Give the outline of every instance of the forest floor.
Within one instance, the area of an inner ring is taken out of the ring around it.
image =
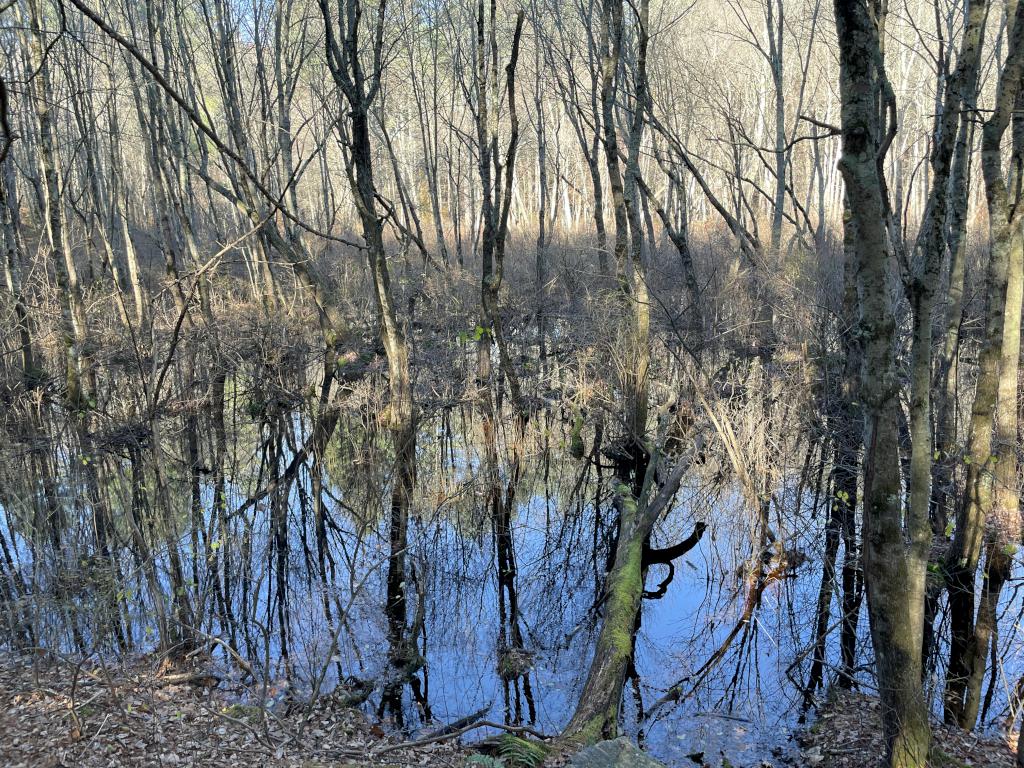
[[[0,653],[0,764],[5,768],[112,768],[116,766],[204,767],[263,766],[270,768],[346,768],[358,766],[403,766],[462,767],[467,753],[449,740],[403,749],[354,709],[340,705],[329,696],[320,699],[307,718],[304,712],[274,714],[261,708],[240,705],[236,694],[203,685],[203,674],[160,675],[147,663],[105,668],[95,664],[29,662]],[[188,676],[192,682],[178,682]]]
[[[462,768],[469,752],[447,736],[429,744],[410,745],[392,740],[360,712],[328,696],[322,697],[308,714],[302,706],[265,708],[244,705],[238,691],[209,685],[213,680],[201,669],[160,674],[154,660],[105,667],[94,662],[30,660],[0,653],[0,764],[5,768],[113,768],[122,766],[215,768],[251,766],[274,768],[354,768],[358,766]],[[802,764],[814,768],[863,768],[877,764],[882,748],[877,699],[860,694],[840,693],[821,710],[813,726],[801,734]],[[932,768],[1015,768],[1015,733],[1006,738],[967,732],[937,724],[934,729]]]
[[[813,725],[800,737],[804,763],[808,766],[820,768],[861,768],[877,765],[881,754],[883,737],[879,725],[880,719],[878,698],[857,693],[841,692],[821,709]],[[933,768],[1015,768],[1016,733],[1004,737],[965,731],[933,722],[932,753],[928,763]]]

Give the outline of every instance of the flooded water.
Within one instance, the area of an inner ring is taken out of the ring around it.
[[[417,479],[407,549],[408,616],[421,664],[412,685],[402,685],[403,722],[389,714],[388,726],[410,733],[430,730],[475,713],[555,734],[566,724],[578,699],[599,629],[601,584],[613,529],[607,469],[569,454],[570,424],[546,414],[532,424],[523,475],[511,520],[522,648],[512,648],[502,622],[493,528],[487,514],[480,440],[472,412],[455,408],[421,420],[417,459]],[[318,464],[300,456],[290,480],[261,495],[291,465],[310,434],[306,419],[295,413],[270,425],[235,424],[223,494],[225,515],[215,514],[216,480],[204,473],[198,487],[199,509],[188,513],[191,483],[170,462],[165,481],[179,510],[174,531],[187,575],[187,589],[202,632],[230,641],[249,662],[301,699],[316,690],[373,688],[363,707],[376,717],[389,675],[388,624],[383,610],[389,546],[387,516],[391,487],[388,438],[359,417],[344,417]],[[648,574],[634,667],[623,702],[624,730],[670,766],[692,765],[700,753],[713,766],[726,757],[735,767],[781,762],[794,751],[793,733],[804,715],[823,559],[825,504],[798,468],[780,477],[769,515],[777,552],[787,552],[788,562],[748,606],[755,533],[742,496],[710,461],[684,484],[651,542],[660,548],[684,539],[700,521],[709,527],[697,546],[669,567],[654,564]],[[90,517],[72,503],[59,548],[26,535],[31,504],[13,505],[7,498],[2,534],[29,593],[42,644],[117,653],[117,641],[109,629],[111,607],[98,570],[85,559],[67,563],[68,553],[86,551]],[[115,556],[122,576],[115,600],[132,649],[144,650],[155,638],[153,588],[137,550],[127,545]],[[104,463],[110,499],[130,498],[125,464],[108,459]],[[1003,614],[1004,636],[1013,638],[1022,602],[1016,588],[1008,591]],[[65,454],[60,487],[66,498],[76,499],[76,457]],[[162,589],[170,590],[172,568],[167,547],[151,553]],[[1014,681],[1019,640],[1011,639],[1002,676]],[[860,643],[858,677],[870,691],[870,660]],[[1005,685],[996,682],[989,717],[994,720],[1005,699]],[[837,630],[829,635],[827,663],[838,665]],[[679,702],[661,700],[674,685],[684,694]],[[831,615],[840,615],[838,586],[834,587]]]

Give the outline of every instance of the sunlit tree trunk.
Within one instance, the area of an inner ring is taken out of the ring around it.
[[[38,157],[46,219],[45,228],[49,257],[65,301],[59,321],[65,353],[65,367],[64,374],[67,399],[72,408],[81,408],[92,394],[85,390],[85,378],[90,367],[84,351],[87,334],[87,327],[83,291],[71,247],[66,237],[61,177],[52,110],[54,99],[51,86],[50,65],[46,54],[48,43],[44,27],[45,20],[42,0],[32,0],[28,5],[30,30],[28,34],[29,60],[36,73],[32,81],[32,96],[39,135]]]
[[[856,230],[844,227],[844,289],[841,320],[843,327],[842,337],[845,359],[840,385],[840,401],[838,405],[835,467],[833,473],[833,481],[844,551],[841,573],[842,599],[842,621],[840,635],[841,662],[838,683],[841,688],[853,687],[860,608],[863,596],[863,556],[857,533],[857,514],[861,460],[864,430],[863,411],[858,394],[863,358],[863,347],[858,328],[858,303]]]
[[[969,686],[978,652],[975,648],[975,576],[981,553],[986,522],[993,509],[992,475],[996,468],[998,451],[993,449],[993,423],[1000,392],[1000,367],[1005,327],[1016,325],[1019,338],[1020,297],[1012,298],[1008,292],[1011,258],[1016,259],[1023,244],[1017,209],[1004,177],[1001,145],[1021,89],[1021,78],[1024,73],[1024,4],[1018,4],[1010,28],[1007,57],[1000,76],[994,111],[983,126],[981,158],[989,216],[992,245],[986,276],[986,320],[970,422],[966,455],[967,467],[964,494],[958,509],[954,537],[945,560],[944,568],[949,597],[951,643],[944,698],[946,721],[971,728],[977,715],[977,701],[972,702]],[[1020,170],[1020,143],[1014,141],[1016,173]],[[1011,309],[1007,300],[1016,300],[1016,307]]]
[[[980,69],[982,40],[988,9],[986,0],[971,0],[956,68],[947,81],[941,112],[935,123],[931,161],[931,188],[912,261],[907,292],[913,314],[911,370],[910,423],[912,442],[911,470],[908,481],[911,518],[929,517],[932,499],[931,487],[933,454],[932,421],[932,365],[934,312],[939,279],[946,243],[945,230],[948,217],[949,186],[962,105],[973,103]],[[942,533],[939,519],[932,514],[934,533]]]
[[[783,0],[765,0],[765,16],[768,45],[768,61],[770,66],[774,93],[774,176],[775,186],[773,195],[770,246],[773,254],[777,254],[781,246],[787,183],[787,161],[789,153],[787,148],[784,67],[785,6]]]
[[[36,378],[34,346],[29,313],[22,286],[22,253],[20,227],[14,173],[6,159],[0,165],[0,225],[3,231],[3,260],[2,264],[5,286],[13,301],[16,323],[20,345],[20,358],[24,384],[30,386]]]
[[[965,696],[962,722],[972,726],[977,722],[984,675],[991,644],[996,637],[997,611],[1002,590],[1012,576],[1013,556],[1021,542],[1021,510],[1017,462],[1022,300],[1024,296],[1024,244],[1018,239],[1008,253],[1004,320],[1001,340],[992,450],[992,507],[985,520],[985,572],[968,666],[969,678]],[[1012,178],[1020,178],[1022,157],[1020,143],[1024,136],[1024,121],[1016,113],[1013,118],[1014,144]],[[1018,93],[1018,105],[1022,96]]]
[[[932,496],[933,500],[933,528],[945,536],[950,510],[950,501],[955,495],[951,486],[957,443],[959,360],[968,254],[967,239],[967,221],[971,175],[971,154],[975,133],[974,111],[977,103],[977,85],[972,93],[966,90],[960,115],[951,173],[946,227],[949,256],[948,275],[945,293],[946,305],[943,321],[942,347],[940,351],[936,374],[938,401],[936,408],[935,447],[938,457],[933,466]]]

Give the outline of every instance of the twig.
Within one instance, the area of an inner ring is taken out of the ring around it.
[[[201,702],[196,701],[199,708],[217,717],[242,727],[251,732],[259,743],[268,750],[272,752],[276,745],[268,734],[262,733],[252,725],[241,719],[233,717],[224,713],[208,707]]]

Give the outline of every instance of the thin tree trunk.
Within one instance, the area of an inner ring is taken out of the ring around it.
[[[944,698],[945,721],[967,728],[973,727],[978,708],[970,703],[968,685],[973,673],[972,665],[976,659],[974,621],[974,580],[981,553],[985,526],[993,505],[992,473],[997,460],[993,448],[993,418],[996,412],[1000,386],[1000,365],[1006,321],[1020,326],[1020,296],[1016,296],[1017,307],[1011,310],[1007,304],[1010,257],[1016,259],[1022,246],[1020,226],[1003,174],[1001,143],[1021,91],[1021,79],[1024,69],[1024,4],[1018,4],[1012,25],[1007,58],[998,85],[994,111],[982,129],[982,162],[992,239],[991,253],[986,276],[986,321],[967,445],[967,475],[964,494],[958,509],[955,534],[945,560],[944,569],[949,592],[951,643]],[[1014,141],[1015,159],[1019,164],[1019,143]]]
[[[383,219],[379,216],[369,124],[369,110],[380,89],[382,75],[386,2],[379,3],[373,28],[372,69],[367,74],[359,49],[361,6],[359,0],[347,0],[339,10],[340,16],[335,23],[328,0],[318,0],[326,31],[326,43],[331,74],[348,107],[348,129],[345,148],[349,182],[360,220],[371,275],[380,334],[388,364],[390,401],[384,421],[390,429],[395,452],[395,478],[390,507],[389,536],[390,551],[388,563],[386,606],[391,665],[401,673],[397,681],[387,686],[382,704],[401,723],[401,684],[414,674],[419,665],[407,636],[406,561],[408,518],[415,480],[416,424],[409,358],[409,346],[395,306],[383,238]]]

